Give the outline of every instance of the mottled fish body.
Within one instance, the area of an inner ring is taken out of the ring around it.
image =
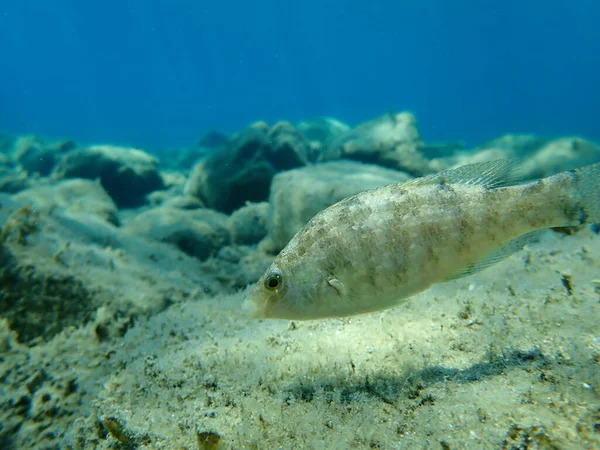
[[[317,214],[288,244],[265,273],[245,302],[246,309],[255,317],[303,320],[354,315],[389,308],[436,283],[472,274],[487,267],[519,250],[546,228],[570,226],[600,222],[600,164],[558,174],[545,179],[521,185],[513,185],[518,179],[518,167],[514,161],[502,160],[488,163],[469,165],[426,177],[363,192],[343,200]]]

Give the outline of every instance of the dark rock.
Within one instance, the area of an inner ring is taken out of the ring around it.
[[[428,161],[421,152],[423,145],[420,139],[415,118],[411,113],[404,112],[398,114],[390,113],[360,125],[341,136],[323,152],[321,160],[350,159],[366,163],[372,163],[403,171],[415,176],[420,176],[432,172]]]
[[[8,322],[10,329],[17,332],[19,341],[26,342],[41,338],[48,339],[55,335],[67,326],[76,325],[89,321],[94,316],[94,310],[91,306],[92,302],[90,294],[80,280],[66,274],[47,274],[41,273],[32,265],[19,265],[10,250],[0,243],[0,308],[2,315]]]
[[[411,178],[405,173],[372,165],[349,161],[334,161],[313,166],[279,173],[273,180],[269,202],[270,206],[268,225],[269,237],[261,245],[265,251],[277,252],[283,248],[288,242],[315,214],[338,201],[362,191],[393,183],[399,183]]]
[[[205,147],[211,149],[215,149],[225,144],[228,140],[227,136],[215,130],[211,130],[199,138],[197,142],[197,147]]]
[[[267,234],[266,224],[269,209],[269,205],[266,201],[261,203],[250,203],[235,211],[229,218],[229,227],[231,234],[233,244],[248,245],[256,244],[262,240]]]
[[[138,149],[109,146],[93,146],[88,148],[75,150],[63,156],[54,171],[54,177],[59,178],[83,178],[94,179],[99,178],[103,186],[119,207],[135,207],[144,203],[146,194],[164,187],[163,181],[158,171],[158,159]]]
[[[46,142],[35,136],[25,136],[17,139],[14,144],[13,149],[13,157],[25,170],[31,173],[37,173],[43,176],[49,175],[52,171],[59,158],[65,153],[75,148],[76,144],[72,141],[68,140],[55,142]]]
[[[277,172],[304,165],[307,161],[308,144],[305,138],[288,123],[282,122],[270,128],[265,123],[258,123],[237,134],[223,147],[194,167],[184,190],[185,194],[198,197],[209,207],[229,214],[244,205],[247,201],[259,202],[267,199],[271,180]]]
[[[230,242],[230,235],[227,225],[227,216],[218,212],[207,209],[186,210],[169,207],[160,207],[151,209],[136,216],[127,222],[124,229],[131,234],[152,240],[171,244],[187,254],[202,260],[216,254],[219,249]]]

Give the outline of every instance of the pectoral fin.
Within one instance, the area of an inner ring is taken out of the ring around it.
[[[330,276],[327,280],[328,285],[335,290],[338,294],[338,295],[343,296],[346,294],[347,290],[345,285],[339,279],[331,277]]]

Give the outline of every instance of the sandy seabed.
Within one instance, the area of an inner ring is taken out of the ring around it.
[[[587,230],[571,237],[548,232],[541,241],[476,275],[435,286],[388,311],[345,319],[304,322],[251,320],[239,309],[244,293],[177,304],[132,328],[103,363],[105,378],[91,398],[92,410],[72,423],[64,445],[75,448],[230,449],[351,449],[368,448],[395,449],[592,449],[600,447],[600,238]],[[74,335],[64,338],[85,341],[85,337]]]

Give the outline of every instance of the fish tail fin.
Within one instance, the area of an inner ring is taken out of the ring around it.
[[[561,176],[569,177],[571,190],[571,202],[570,208],[565,209],[565,213],[570,221],[570,225],[586,225],[600,222],[600,162],[592,165],[562,173],[556,176]]]

